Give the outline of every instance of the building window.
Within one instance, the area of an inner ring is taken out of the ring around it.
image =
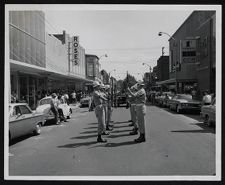
[[[94,67],[93,63],[88,63],[87,70],[88,68],[88,76],[93,77],[94,75],[93,76],[94,71]]]

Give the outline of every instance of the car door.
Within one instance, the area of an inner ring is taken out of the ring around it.
[[[12,113],[9,118],[9,128],[11,136],[11,138],[15,138],[20,136],[24,134],[25,133],[23,128],[24,126],[23,121],[24,123],[24,117],[21,112],[19,108],[20,107],[16,105],[16,106],[13,107]]]
[[[172,109],[175,109],[176,108],[177,96],[174,96],[171,100],[170,104],[171,104]]]
[[[25,134],[28,133],[32,132],[35,128],[36,125],[35,116],[33,116],[33,113],[30,108],[26,105],[19,105],[20,110],[23,118],[23,127]]]

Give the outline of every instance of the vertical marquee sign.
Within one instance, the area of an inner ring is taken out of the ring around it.
[[[78,52],[79,44],[79,36],[73,36],[72,39],[72,61],[74,65],[78,65],[79,63],[79,50]]]
[[[182,40],[181,45],[181,49],[182,53],[181,58],[182,56],[182,63],[195,63],[196,61],[196,39],[185,39],[187,40]]]

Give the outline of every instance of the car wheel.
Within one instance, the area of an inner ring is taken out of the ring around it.
[[[54,118],[53,120],[54,124],[58,125],[60,122],[59,123],[59,118]]]
[[[33,135],[40,135],[41,131],[41,123],[38,123],[36,126],[36,128],[33,133],[35,134]]]

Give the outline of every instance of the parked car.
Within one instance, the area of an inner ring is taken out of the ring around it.
[[[46,97],[40,100],[36,109],[36,112],[39,113],[43,113],[45,116],[46,121],[50,121],[48,120],[54,121],[55,124],[58,124],[58,119],[56,119],[54,114],[51,109],[52,105],[52,97],[50,96],[48,97]],[[71,108],[66,102],[61,102],[63,103],[59,104],[59,108],[61,108],[63,112],[65,118],[70,119],[72,113],[72,109]]]
[[[169,107],[169,102],[172,98],[174,96],[170,93],[167,93],[167,97],[165,96],[163,100],[163,104],[162,102],[163,106],[164,107]]]
[[[200,112],[201,108],[201,102],[197,100],[193,100],[192,97],[192,95],[188,94],[179,94],[175,95],[172,99],[171,97],[171,100],[169,100],[169,106],[170,110],[174,110],[178,113],[181,113],[181,111],[186,110],[191,110]]]
[[[91,97],[89,96],[85,97],[80,100],[80,107],[89,107],[90,101],[92,101]]]
[[[209,126],[211,126],[213,123],[215,126],[216,118],[215,120],[216,104],[216,100],[214,97],[214,99],[210,105],[203,105],[201,108],[201,112],[200,114],[203,119],[204,119],[204,123],[208,125]]]
[[[155,99],[157,99],[157,103],[159,106],[166,107],[167,100],[172,98],[172,96],[170,92],[164,92],[160,95],[156,97],[158,98]]]
[[[155,95],[155,104],[158,104],[159,105],[161,94],[160,92],[156,92]]]
[[[43,114],[37,113],[32,111],[29,106],[25,103],[13,103],[9,104],[9,141],[10,141],[15,138],[32,133],[36,135],[39,135],[41,132],[41,127],[44,123],[45,122],[45,118]]]
[[[121,95],[117,95],[116,100],[117,107],[121,107],[119,106],[123,105],[127,106],[127,96],[122,94]]]

